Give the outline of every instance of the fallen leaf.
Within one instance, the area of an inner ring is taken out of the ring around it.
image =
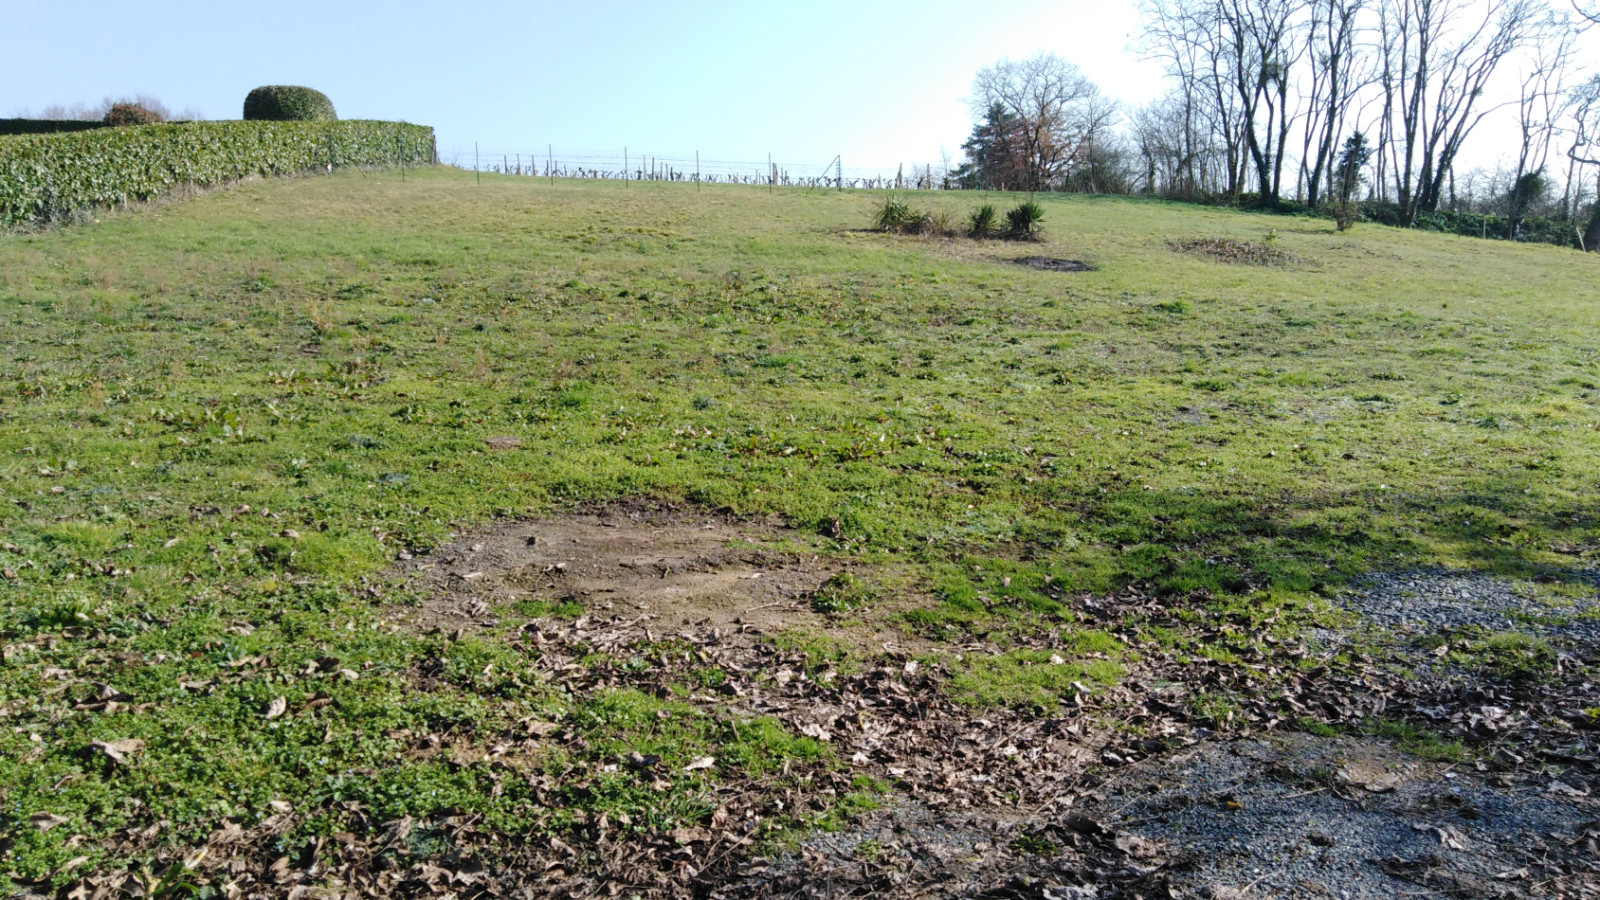
[[[47,832],[69,820],[65,817],[47,812],[40,812],[30,817],[30,823],[41,832]]]
[[[800,733],[805,736],[810,737],[825,742],[830,742],[832,738],[832,734],[816,723],[808,723],[800,728]]]
[[[287,711],[287,701],[285,697],[280,696],[270,701],[264,716],[270,720],[281,716]]]
[[[120,764],[126,762],[126,757],[142,750],[146,745],[143,739],[123,739],[109,742],[101,741],[93,741],[91,747],[99,751],[116,763]]]
[[[1583,798],[1589,795],[1589,791],[1578,788],[1559,780],[1556,780],[1551,782],[1547,788],[1547,793],[1557,794],[1575,798]]]
[[[714,768],[716,761],[715,757],[705,756],[696,758],[687,765],[683,770],[687,772]]]

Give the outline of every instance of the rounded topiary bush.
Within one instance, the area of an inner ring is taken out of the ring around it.
[[[331,100],[320,91],[300,86],[262,86],[250,91],[244,103],[243,116],[245,120],[293,121],[332,121],[338,118]]]
[[[156,124],[164,121],[164,117],[158,112],[138,103],[129,103],[125,102],[113,104],[105,114],[102,120],[107,126],[122,126]]]

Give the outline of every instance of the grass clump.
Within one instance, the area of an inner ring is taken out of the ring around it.
[[[905,234],[924,234],[930,223],[930,218],[927,213],[916,209],[907,202],[888,194],[875,214],[873,225],[874,230],[890,233]]]
[[[1521,632],[1507,631],[1488,635],[1481,640],[1469,642],[1461,654],[1464,661],[1474,668],[1488,675],[1510,679],[1541,679],[1550,677],[1556,672],[1557,653],[1545,638]]]
[[[1402,751],[1424,759],[1443,762],[1458,762],[1466,758],[1466,749],[1460,742],[1446,740],[1434,732],[1401,720],[1382,718],[1367,722],[1362,729],[1365,734],[1392,739]]]
[[[814,611],[826,614],[837,614],[852,611],[871,602],[872,594],[865,584],[856,576],[847,572],[841,572],[832,576],[823,583],[812,596],[811,604]]]
[[[1093,685],[1110,685],[1122,680],[1127,670],[1119,659],[1124,651],[1122,643],[1104,632],[1090,631],[1069,635],[1058,650],[1018,650],[994,656],[968,656],[956,665],[949,682],[950,695],[958,702],[972,707],[1020,707],[1046,714],[1074,694],[1091,690]]]
[[[991,204],[984,204],[970,214],[969,221],[968,236],[980,240],[993,238],[997,234],[998,224],[998,213],[995,206]]]

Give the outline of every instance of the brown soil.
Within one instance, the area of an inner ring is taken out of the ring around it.
[[[658,636],[688,629],[757,634],[794,630],[827,630],[831,636],[878,652],[889,642],[903,643],[904,637],[892,629],[855,622],[845,626],[811,610],[812,596],[827,579],[846,566],[811,552],[803,536],[774,522],[744,521],[693,509],[655,509],[629,506],[592,509],[546,519],[511,522],[460,537],[430,556],[401,561],[399,571],[417,580],[425,600],[420,608],[404,612],[403,617],[416,630],[473,631],[494,626],[521,601],[541,601],[554,605],[577,603],[586,615],[605,618],[622,617],[641,632]]]
[[[1038,256],[1030,256],[1013,260],[1014,264],[1048,271],[1065,272],[1086,272],[1095,270],[1093,266],[1079,261],[1067,259]]]

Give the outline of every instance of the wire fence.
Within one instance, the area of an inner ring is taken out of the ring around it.
[[[928,164],[888,167],[845,167],[841,155],[828,162],[746,161],[715,159],[693,155],[659,155],[624,151],[617,153],[560,151],[552,145],[540,150],[475,145],[439,148],[439,162],[482,173],[530,177],[799,187],[841,190],[885,189],[932,190],[952,188],[945,169]]]

